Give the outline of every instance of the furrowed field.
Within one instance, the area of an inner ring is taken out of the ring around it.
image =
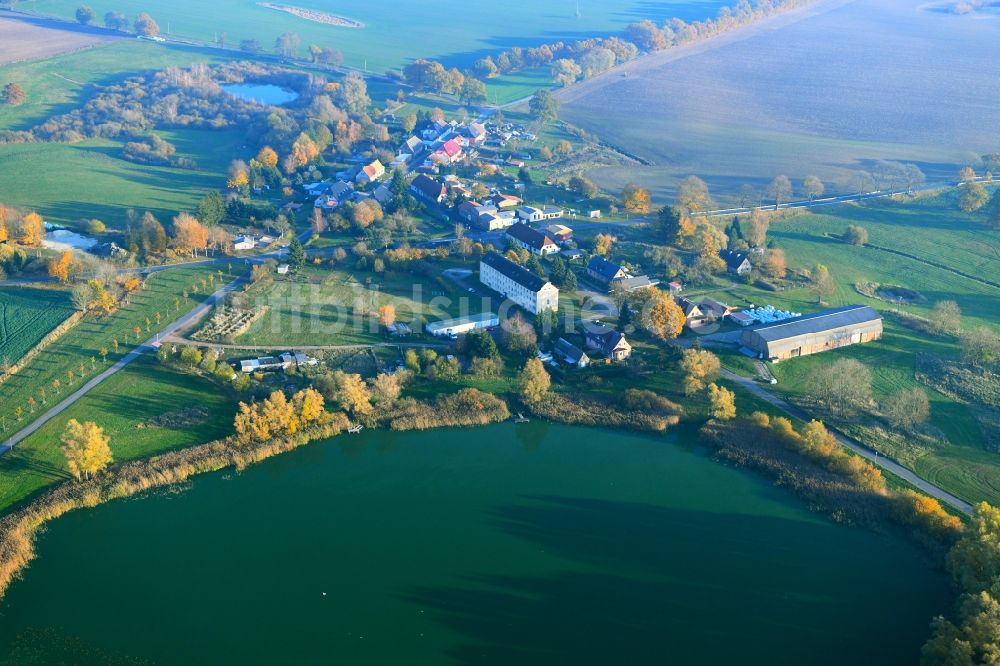
[[[168,34],[213,42],[221,31],[226,33],[227,44],[236,44],[245,39],[257,39],[266,48],[271,48],[277,36],[286,31],[299,34],[303,43],[326,46],[343,51],[347,64],[379,73],[422,57],[442,60],[453,66],[468,67],[477,59],[513,46],[533,46],[545,42],[566,41],[621,32],[630,22],[648,18],[659,21],[675,16],[688,20],[705,19],[725,3],[715,0],[694,3],[677,0],[655,4],[633,0],[611,4],[597,0],[562,0],[542,4],[528,0],[513,0],[500,7],[485,3],[469,3],[462,0],[439,0],[430,11],[426,5],[405,0],[387,0],[376,3],[337,3],[320,0],[298,0],[281,4],[339,15],[364,23],[364,28],[345,28],[311,21],[261,6],[253,0],[218,0],[208,3],[197,0],[179,0],[154,6],[142,0],[96,0],[90,3],[100,17],[107,11],[121,11],[131,17],[148,10]],[[69,0],[36,0],[31,11],[71,18],[79,3]]]
[[[997,36],[995,21],[931,11],[915,0],[879,0],[873,3],[819,3],[799,14],[790,14],[715,40],[642,59],[561,92],[563,118],[652,163],[650,167],[597,169],[593,178],[615,193],[630,179],[651,187],[659,201],[670,201],[677,182],[692,173],[704,178],[723,202],[745,182],[762,189],[775,175],[786,174],[797,184],[813,173],[827,182],[827,192],[854,191],[848,183],[853,173],[880,159],[917,163],[930,180],[953,180],[960,166],[978,161],[978,156],[1000,148],[994,128],[1000,124],[1000,107],[995,103],[1000,74],[992,59]]]
[[[74,311],[68,293],[64,291],[20,288],[22,289],[0,289],[0,358],[15,363]]]
[[[842,358],[855,358],[872,370],[874,398],[880,403],[889,395],[903,389],[922,388],[931,401],[930,440],[895,436],[860,419],[834,420],[834,425],[966,500],[1000,502],[1000,433],[978,420],[982,407],[942,394],[916,379],[917,357],[932,357],[954,362],[961,355],[956,339],[935,337],[909,327],[890,312],[894,309],[925,317],[937,301],[954,300],[961,309],[963,330],[985,326],[1000,333],[1000,289],[983,281],[1000,282],[1000,231],[988,228],[980,215],[970,216],[957,211],[953,192],[908,203],[878,203],[842,207],[819,214],[803,214],[772,223],[770,237],[786,253],[790,267],[808,269],[820,262],[828,267],[836,283],[836,291],[824,300],[831,307],[855,303],[868,303],[885,314],[885,334],[882,341],[775,364],[771,369],[779,382],[773,390],[812,411],[815,406],[810,392],[816,372]],[[815,295],[806,284],[786,290],[774,293],[743,284],[705,293],[730,305],[768,304],[802,313],[818,309]],[[856,290],[854,284],[864,281],[916,290],[924,300],[918,304],[901,305],[867,297]],[[870,243],[909,254],[912,258],[874,248],[852,246],[838,239],[848,224],[858,224],[869,231]],[[726,359],[733,368],[753,372],[746,358],[735,356]]]

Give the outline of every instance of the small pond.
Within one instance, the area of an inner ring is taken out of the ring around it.
[[[296,92],[276,85],[245,83],[243,84],[234,84],[221,86],[224,91],[241,99],[266,105],[279,106],[295,100],[298,96]]]

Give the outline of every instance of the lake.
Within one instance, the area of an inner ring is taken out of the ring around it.
[[[222,85],[221,87],[224,91],[241,99],[266,105],[279,106],[297,99],[298,94],[290,89],[268,84],[240,84]]]
[[[714,462],[700,449],[663,438],[532,422],[473,429],[396,434],[375,431],[313,444],[240,473],[203,476],[185,488],[70,514],[52,524],[38,541],[38,558],[0,606],[0,660],[45,663],[74,654],[75,663],[136,663],[125,657],[161,664],[222,663],[461,664],[785,664],[916,663],[931,617],[950,608],[948,582],[917,548],[902,539],[834,524],[760,477]]]

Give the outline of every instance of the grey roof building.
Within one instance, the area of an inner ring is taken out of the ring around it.
[[[854,344],[864,343],[880,339],[883,331],[882,317],[870,306],[850,305],[761,326],[741,332],[740,343],[761,358],[780,360],[813,354]]]

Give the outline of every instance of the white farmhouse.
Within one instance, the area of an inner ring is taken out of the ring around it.
[[[512,262],[495,252],[490,252],[482,257],[480,264],[480,279],[481,283],[501,294],[529,312],[536,315],[544,311],[557,311],[558,307],[559,291],[557,287],[520,266]]]

